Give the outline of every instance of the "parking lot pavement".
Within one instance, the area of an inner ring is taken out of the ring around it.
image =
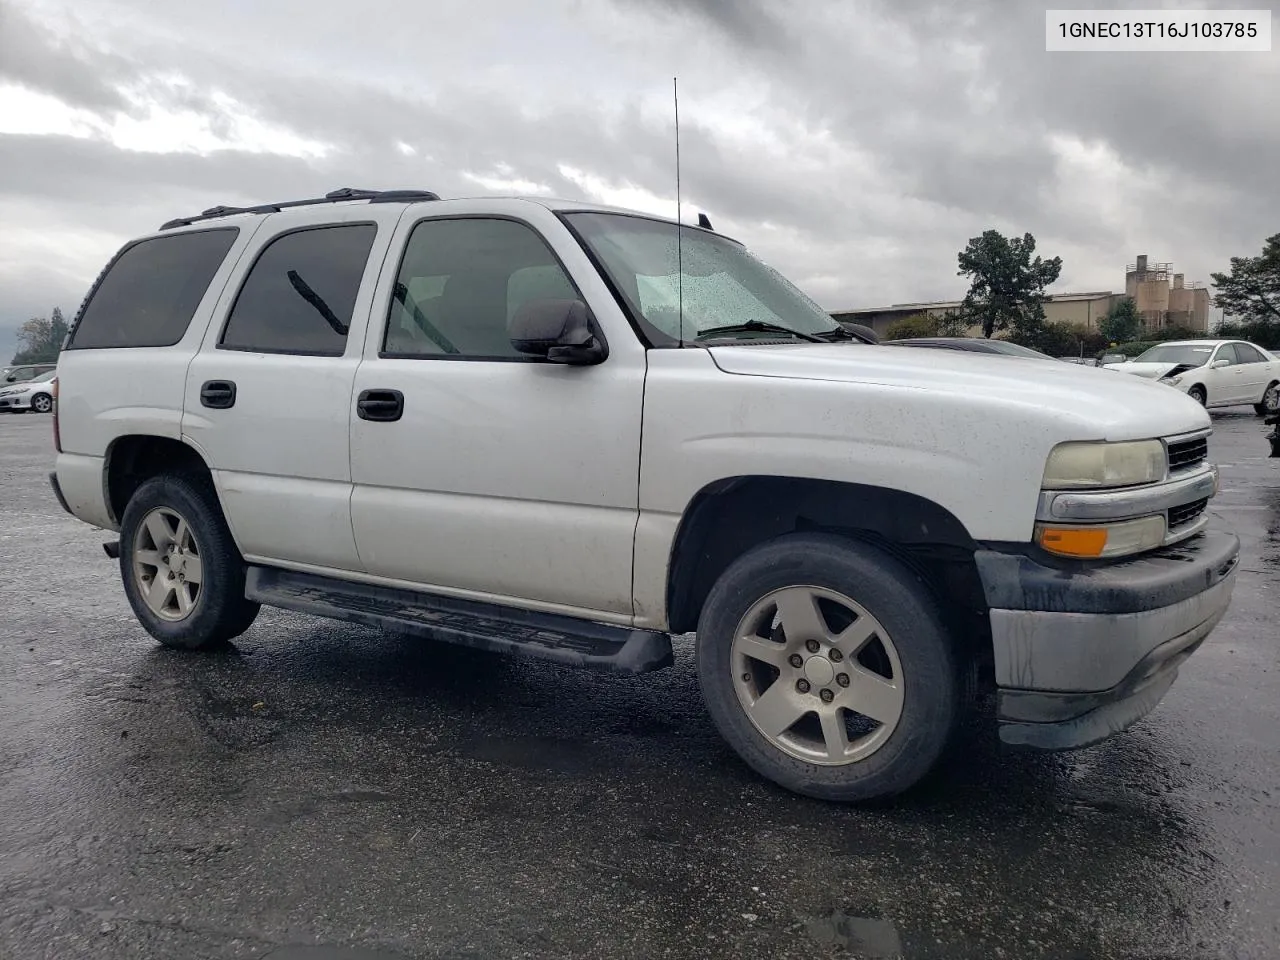
[[[627,680],[520,662],[269,610],[233,650],[205,656],[157,648],[134,622],[98,532],[61,513],[44,479],[52,459],[48,417],[0,417],[0,861],[0,957],[17,959],[274,957],[278,960],[541,957],[1237,958],[1275,955],[1280,938],[1280,819],[1276,761],[1280,754],[1280,460],[1265,460],[1264,428],[1252,414],[1218,415],[1211,448],[1225,475],[1214,523],[1240,533],[1246,550],[1233,609],[1152,716],[1104,745],[1066,756],[1006,753],[977,732],[929,785],[889,807],[854,809],[800,799],[759,780],[730,755],[703,714],[686,642],[673,670]]]

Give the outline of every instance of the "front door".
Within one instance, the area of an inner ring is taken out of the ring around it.
[[[1232,405],[1239,402],[1242,391],[1240,371],[1236,354],[1233,345],[1229,343],[1220,345],[1212,356],[1204,372],[1205,385],[1208,395],[1208,406]]]
[[[530,298],[589,298],[561,262],[586,263],[567,237],[512,218],[431,218],[401,226],[408,240],[398,272],[378,302],[387,306],[371,322],[365,360],[356,374],[355,395],[402,396],[402,408],[396,420],[351,419],[353,492],[351,514],[359,554],[369,574],[453,594],[623,622],[631,618],[632,547],[638,514],[638,473],[645,356],[637,341],[613,345],[608,359],[595,366],[572,367],[519,355],[508,340],[507,320]]]
[[[243,554],[250,560],[343,571],[361,570],[350,522],[350,460],[348,414],[355,372],[360,360],[372,289],[394,225],[390,210],[327,210],[326,222],[312,223],[282,216],[265,225],[244,257],[253,264],[230,283],[200,350],[188,369],[182,433],[210,464],[228,523]]]

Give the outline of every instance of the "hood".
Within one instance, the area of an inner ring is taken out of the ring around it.
[[[709,347],[713,360],[723,372],[734,375],[804,379],[935,392],[939,402],[960,406],[978,397],[988,409],[995,400],[999,407],[1022,407],[1029,418],[1033,413],[1046,414],[1061,422],[1071,422],[1081,435],[1113,440],[1136,439],[1171,435],[1210,427],[1210,417],[1198,403],[1182,392],[1140,377],[1119,377],[1104,368],[956,351],[843,343]]]
[[[1167,362],[1129,362],[1124,364],[1116,365],[1113,369],[1144,378],[1157,380],[1172,373],[1176,370],[1180,371],[1190,369],[1194,369],[1196,365],[1192,365]]]

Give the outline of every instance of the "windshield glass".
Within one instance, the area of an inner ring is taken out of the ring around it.
[[[1138,356],[1134,362],[1189,364],[1197,366],[1204,365],[1208,360],[1214,349],[1212,345],[1162,345],[1151,348]]]
[[[669,222],[619,214],[575,213],[566,215],[638,317],[646,321],[650,331],[669,341],[697,339],[707,331],[748,323],[758,329],[715,332],[715,338],[776,339],[788,334],[759,327],[780,327],[803,336],[823,335],[843,331],[831,316],[777,272],[759,260],[738,243],[695,227],[684,227],[682,248],[678,256],[676,226]],[[680,278],[683,282],[683,326],[680,311]]]

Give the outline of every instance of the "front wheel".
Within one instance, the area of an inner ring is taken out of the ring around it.
[[[1188,391],[1188,396],[1195,400],[1203,406],[1207,406],[1207,395],[1204,388],[1199,385],[1194,385]]]
[[[1280,383],[1271,383],[1264,393],[1261,402],[1253,406],[1258,416],[1266,416],[1270,414],[1280,412]]]
[[[31,408],[34,412],[41,413],[49,413],[52,409],[53,404],[52,397],[47,394],[40,393],[35,395],[31,401]]]
[[[912,787],[933,768],[952,734],[958,710],[958,669],[936,602],[918,576],[891,555],[864,544],[829,535],[795,533],[753,549],[730,566],[711,591],[700,618],[697,639],[698,674],[706,705],[719,731],[745,762],[765,777],[797,793],[828,800],[858,801],[893,795]]]
[[[210,482],[185,476],[163,475],[144,482],[132,496],[122,518],[120,563],[125,592],[139,622],[153,637],[166,646],[184,649],[205,649],[229,640],[246,631],[257,616],[260,605],[245,598],[245,565],[234,544]]]

